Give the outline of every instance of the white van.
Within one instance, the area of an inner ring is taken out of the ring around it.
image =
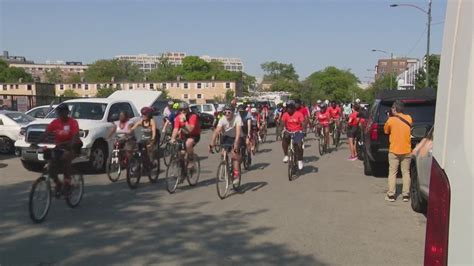
[[[447,5],[439,79],[433,145],[433,156],[429,192],[424,265],[474,265],[474,207],[474,197],[473,124],[474,78],[473,27],[473,0],[448,0]]]

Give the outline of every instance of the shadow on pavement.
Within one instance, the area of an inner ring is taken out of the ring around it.
[[[305,166],[304,166],[300,173],[302,174],[300,175],[305,175],[311,173],[317,173],[319,172],[319,168],[317,167],[315,167],[311,165],[307,165]]]
[[[261,149],[256,153],[265,153],[270,152],[273,150],[271,149]]]
[[[264,169],[270,165],[269,163],[256,163],[258,164],[254,164],[250,166],[249,171],[254,170],[260,169]]]
[[[217,206],[218,202],[202,202],[186,203],[182,201],[164,203],[163,193],[156,193],[159,188],[151,187],[131,192],[124,184],[86,185],[84,198],[79,207],[71,210],[62,200],[54,200],[47,218],[42,224],[34,224],[29,220],[27,208],[29,190],[32,180],[0,187],[0,199],[2,209],[0,213],[0,265],[34,265],[53,264],[76,265],[97,265],[116,264],[131,265],[156,264],[207,265],[324,265],[311,255],[304,255],[282,244],[267,242],[259,243],[255,241],[256,236],[272,234],[275,229],[269,225],[261,226],[249,226],[248,218],[264,214],[268,210],[243,211],[230,208],[217,214],[201,212],[201,207],[208,205]],[[248,190],[257,188],[263,184],[248,183]]]
[[[2,168],[6,168],[8,165],[9,164],[1,163],[0,164],[0,170]]]
[[[238,193],[241,194],[242,194],[248,191],[256,191],[264,187],[269,184],[266,182],[250,182],[248,183],[243,183],[240,187]]]
[[[308,163],[317,162],[319,159],[319,157],[315,156],[308,156],[303,158],[304,163]]]

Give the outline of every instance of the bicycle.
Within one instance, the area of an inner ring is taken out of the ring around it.
[[[64,150],[55,148],[51,150],[45,147],[37,150],[37,156],[40,161],[49,160],[41,176],[33,183],[29,196],[29,215],[32,221],[36,223],[40,223],[44,221],[51,207],[52,195],[54,194],[57,199],[63,197],[70,208],[74,208],[78,206],[82,199],[84,191],[84,182],[82,174],[78,172],[76,168],[72,166],[70,184],[66,187],[64,183],[64,177],[59,179],[62,185],[63,189],[58,191],[56,186],[51,186],[51,181],[55,175],[63,172],[61,161],[61,158]],[[43,204],[39,203],[44,200]]]
[[[243,164],[245,170],[247,170],[250,168],[251,164],[251,152],[248,151],[246,143],[245,142],[241,145],[240,152],[241,156],[242,154],[242,159],[241,164]]]
[[[276,141],[281,140],[282,138],[283,125],[279,120],[277,121],[276,122],[276,134],[275,132],[276,137]]]
[[[341,134],[339,129],[338,124],[336,120],[332,120],[330,128],[330,136],[332,137],[334,148],[337,150],[339,144],[340,138],[340,134]]]
[[[159,177],[160,170],[159,149],[158,147],[149,159],[148,163],[145,163],[144,156],[147,156],[146,143],[147,142],[141,141],[137,143],[137,147],[134,151],[128,163],[126,180],[128,185],[131,189],[137,189],[138,185],[143,174],[147,173],[150,183],[156,183]]]
[[[299,133],[299,134],[304,133],[303,131],[291,132],[286,131],[290,136],[290,143],[288,149],[288,175],[289,181],[293,181],[296,177],[296,174],[298,170],[297,162],[297,158],[294,146],[294,139],[295,135]]]
[[[324,128],[323,126],[319,126],[319,130],[317,134],[318,142],[318,146],[319,154],[322,156],[327,153],[328,153],[328,145],[324,132]]]
[[[267,132],[267,127],[266,122],[263,122],[261,126],[261,128],[259,132],[260,136],[261,143],[265,143],[266,142]]]
[[[241,182],[241,178],[240,163],[239,166],[239,176],[238,183],[234,184],[233,168],[233,161],[229,155],[230,151],[232,150],[233,146],[232,144],[221,144],[223,151],[220,163],[217,170],[216,183],[217,193],[220,199],[226,199],[231,184],[233,188],[236,192],[240,188]]]
[[[114,142],[113,148],[107,167],[107,175],[110,181],[114,182],[118,181],[123,170],[127,169],[128,162],[128,158],[124,155],[124,150],[120,149],[121,145],[129,139],[123,136],[117,136],[117,137]]]
[[[220,145],[222,141],[222,133],[218,133],[217,137],[216,138],[216,143],[217,143],[219,144],[215,146],[214,149],[216,153],[219,153],[221,150],[221,145]]]
[[[200,165],[199,156],[195,153],[193,153],[192,161],[194,161],[195,165],[193,169],[188,169],[189,158],[187,152],[185,152],[185,145],[183,140],[177,140],[176,143],[172,144],[171,157],[170,162],[167,168],[166,173],[166,185],[167,191],[171,194],[175,192],[179,184],[183,182],[185,177],[190,186],[195,186],[198,182],[200,175]]]

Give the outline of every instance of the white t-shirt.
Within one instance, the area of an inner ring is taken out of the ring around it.
[[[130,129],[129,128],[132,123],[133,125],[132,121],[128,121],[124,124],[122,124],[123,129],[122,127],[121,129],[121,125],[120,121],[115,121],[114,123],[116,127],[116,135],[121,135],[130,133]]]
[[[240,116],[241,115],[236,114],[231,121],[228,121],[226,117],[223,117],[219,120],[218,125],[219,126],[223,128],[225,137],[226,136],[233,137],[235,138],[236,136],[236,127],[239,126],[241,127],[242,125],[242,120]]]

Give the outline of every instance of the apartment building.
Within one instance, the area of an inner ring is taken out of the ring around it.
[[[238,72],[240,71],[244,71],[244,66],[242,60],[239,58],[235,58],[217,57],[213,57],[206,55],[202,56],[200,56],[200,58],[208,62],[220,62],[224,65],[225,70]]]
[[[17,110],[21,111],[25,111],[35,106],[40,105],[46,105],[50,103],[55,97],[55,85],[48,83],[0,83],[0,106],[6,106],[7,109]]]
[[[190,103],[205,103],[214,100],[214,98],[225,98],[227,91],[231,91],[235,95],[241,95],[242,92],[238,83],[234,81],[170,81],[166,82],[135,82],[83,83],[69,83],[55,84],[55,91],[58,96],[64,94],[65,90],[72,90],[82,97],[94,97],[101,88],[112,88],[124,90],[166,90],[170,98],[177,99],[181,99]]]
[[[34,78],[44,83],[46,73],[54,69],[58,69],[62,72],[63,78],[67,78],[74,74],[80,74],[84,72],[88,67],[87,65],[83,65],[82,62],[66,62],[62,64],[40,64],[28,63],[30,64],[22,63],[12,63],[8,65],[12,67],[23,68],[27,72],[31,74]]]
[[[375,68],[375,78],[376,80],[386,75],[391,75],[392,72],[394,76],[397,76],[408,68],[415,64],[416,64],[420,61],[418,59],[408,58],[397,58],[389,59],[391,58],[387,59],[379,59],[377,64]]]

